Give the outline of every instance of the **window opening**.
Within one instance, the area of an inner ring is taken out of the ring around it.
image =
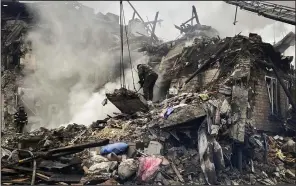
[[[265,75],[265,79],[268,93],[270,104],[271,110],[271,114],[274,115],[276,114],[278,109],[277,100],[277,79],[272,77],[266,76]]]

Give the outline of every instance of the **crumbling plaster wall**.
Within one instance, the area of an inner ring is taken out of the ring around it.
[[[253,85],[254,95],[254,101],[253,99],[254,104],[252,110],[252,118],[254,126],[259,130],[275,132],[279,132],[282,128],[284,122],[283,120],[287,117],[286,112],[288,108],[287,99],[287,97],[283,89],[280,85],[278,81],[277,80],[278,94],[279,94],[278,99],[278,108],[282,118],[278,118],[278,120],[274,118],[272,120],[270,117],[271,114],[269,97],[266,84],[265,77],[265,76],[269,76],[274,78],[276,77],[272,73],[268,74],[262,72],[256,74],[256,79]]]

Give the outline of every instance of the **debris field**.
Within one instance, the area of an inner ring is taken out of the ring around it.
[[[3,130],[1,134],[1,184],[6,185],[168,185],[256,185],[296,184],[296,102],[295,70],[291,64],[294,56],[286,56],[282,54],[292,40],[286,38],[296,36],[291,33],[275,45],[263,42],[261,36],[255,33],[244,36],[239,34],[221,39],[214,28],[200,24],[193,5],[193,17],[188,21],[176,27],[184,35],[179,39],[168,42],[159,41],[152,28],[149,36],[133,36],[138,52],[149,57],[148,64],[155,69],[162,77],[159,83],[160,98],[155,101],[146,101],[141,94],[123,87],[107,94],[103,104],[113,104],[122,112],[91,123],[75,123],[53,129],[40,128],[31,132],[17,133],[13,130],[13,124]],[[8,68],[3,75],[1,91],[6,92],[6,102],[13,104],[13,98],[8,96],[15,88],[16,75],[14,70]],[[116,15],[98,13],[102,19],[106,17],[117,19]],[[108,48],[115,51],[119,45],[119,41],[114,41],[115,45]],[[196,24],[185,27],[186,23],[196,18]],[[13,119],[8,115],[5,121],[11,124]]]

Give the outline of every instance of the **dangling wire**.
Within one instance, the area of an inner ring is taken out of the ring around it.
[[[121,50],[120,65],[120,76],[121,84],[121,88],[125,88],[126,87],[125,84],[125,76],[124,71],[123,56],[123,25],[122,16],[123,8],[122,1],[120,1],[120,29],[121,45]]]
[[[275,22],[273,25],[274,37],[274,43],[273,43],[274,45],[276,41],[275,40]]]
[[[122,71],[121,70],[122,68],[121,63],[122,65],[121,60],[121,53],[120,55],[120,83],[121,89],[123,87],[122,82]],[[122,40],[121,35],[121,16],[122,8],[121,4],[122,6],[122,1],[120,1],[120,16],[119,14],[120,18],[120,40]]]
[[[136,91],[136,89],[134,79],[133,72],[133,68],[131,60],[131,57],[129,44],[128,33],[125,20],[124,10],[122,8],[123,13],[123,17],[125,28],[126,37],[127,41],[128,51],[129,55],[129,59],[131,70],[132,79],[133,83],[134,90]]]
[[[238,22],[237,19],[237,14],[238,6],[236,6],[235,13],[234,22],[233,23],[234,27],[233,25],[233,32],[235,36],[236,34],[236,23]]]

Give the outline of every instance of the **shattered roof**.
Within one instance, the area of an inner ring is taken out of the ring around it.
[[[196,40],[197,44],[193,44],[193,45],[183,49],[182,55],[190,50],[192,52],[186,56],[183,60],[179,61],[177,65],[179,66],[174,73],[179,73],[186,68],[190,68],[192,72],[198,69],[199,65],[203,64],[212,56],[226,44],[229,45],[224,48],[220,56],[216,56],[216,60],[215,60],[208,66],[219,65],[219,68],[225,69],[228,68],[234,68],[235,64],[240,62],[239,57],[249,57],[255,66],[256,65],[265,68],[265,66],[259,65],[258,61],[264,61],[268,58],[272,59],[276,67],[284,72],[290,71],[290,64],[294,57],[288,57],[282,56],[280,52],[275,51],[274,47],[270,44],[259,41],[259,42],[249,37],[238,35],[234,37],[228,37],[217,42],[212,39],[204,40],[206,39]],[[189,64],[185,65],[185,62],[189,62]]]

